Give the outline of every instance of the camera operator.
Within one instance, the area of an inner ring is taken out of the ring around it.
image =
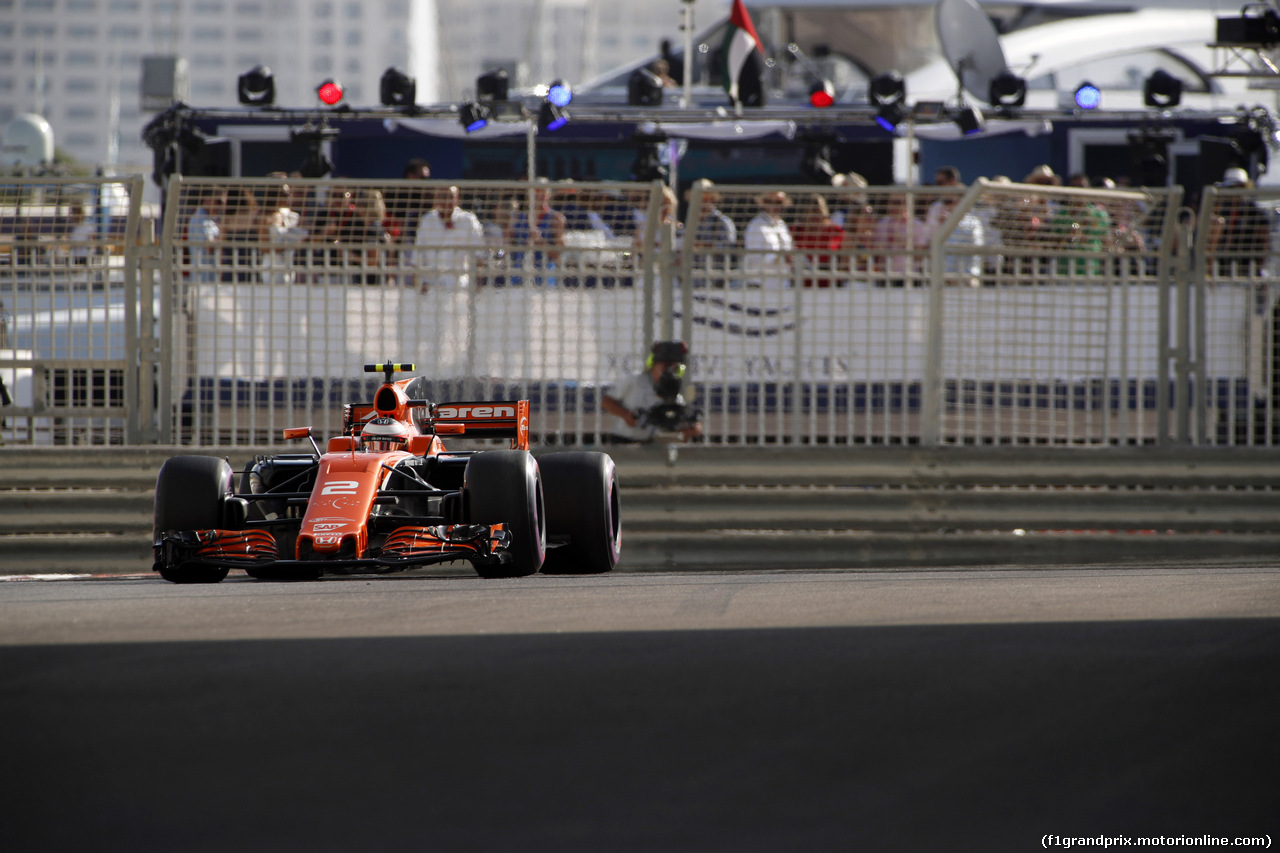
[[[603,396],[602,409],[611,416],[610,432],[603,437],[605,442],[615,444],[647,443],[653,441],[659,432],[677,434],[686,442],[701,435],[702,427],[696,408],[685,403],[681,390],[688,348],[682,341],[656,341],[647,359],[645,369],[624,379]]]

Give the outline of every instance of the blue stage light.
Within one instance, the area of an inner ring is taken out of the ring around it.
[[[1090,83],[1085,82],[1076,89],[1074,98],[1076,105],[1082,109],[1089,110],[1095,109],[1100,105],[1101,99],[1101,92],[1097,87]]]
[[[485,105],[472,102],[467,102],[462,105],[459,116],[460,122],[468,134],[481,129],[487,125],[491,113]]]
[[[551,132],[555,132],[567,124],[570,116],[558,106],[548,100],[541,106],[539,118],[539,129]]]
[[[547,100],[551,103],[558,107],[564,107],[569,105],[573,98],[571,87],[562,80],[556,80],[550,86],[547,95]]]

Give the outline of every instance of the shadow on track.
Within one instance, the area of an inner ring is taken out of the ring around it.
[[[112,850],[254,851],[455,850],[1030,850],[1045,835],[1254,835],[1276,831],[1274,769],[1280,761],[1274,717],[1280,695],[1280,620],[1262,620],[1135,622],[99,645],[0,648],[0,749],[5,759],[0,847],[7,851]]]

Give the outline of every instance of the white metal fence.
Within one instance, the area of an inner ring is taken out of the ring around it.
[[[142,284],[143,257],[155,243],[155,231],[142,204],[142,177],[0,179],[0,443],[37,444],[117,444],[155,439],[143,425],[156,423],[154,399],[156,351],[153,287]]]
[[[154,441],[199,445],[272,444],[285,426],[337,429],[341,405],[372,393],[362,364],[385,359],[415,362],[437,398],[530,398],[536,442],[595,443],[610,431],[599,401],[607,385],[640,368],[651,340],[682,337],[691,349],[686,392],[701,409],[708,441],[721,443],[874,444],[1274,444],[1276,321],[1275,194],[1209,187],[1198,214],[1180,208],[1179,192],[1093,190],[981,182],[967,188],[695,186],[681,199],[658,184],[442,182],[186,179],[171,184],[158,246],[124,239],[110,256],[121,255],[120,315],[58,314],[59,303],[18,298],[41,287],[78,293],[76,265],[57,266],[58,241],[7,231],[11,263],[0,269],[0,300],[7,308],[8,338],[0,342],[0,374],[19,387],[34,365],[79,358],[123,373],[118,407],[38,408],[38,392],[6,408],[6,440],[32,443]],[[51,412],[71,424],[80,414],[108,425],[95,431],[36,427]],[[53,249],[33,265],[28,248]],[[142,234],[140,211],[127,231]]]

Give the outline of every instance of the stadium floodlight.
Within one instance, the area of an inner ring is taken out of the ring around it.
[[[906,85],[901,75],[894,70],[877,74],[869,83],[868,96],[870,103],[877,108],[876,123],[887,131],[893,132],[901,122],[907,118],[908,112],[905,102],[906,96]]]
[[[957,109],[953,117],[953,121],[965,136],[973,135],[982,131],[985,125],[985,118],[980,110],[973,105],[962,103]]]
[[[508,74],[506,70],[499,68],[486,72],[478,77],[476,83],[476,95],[478,103],[491,104],[495,102],[508,100],[509,84]]]
[[[238,78],[237,90],[240,104],[255,106],[269,106],[273,104],[275,99],[275,91],[274,78],[270,68],[264,65],[258,65]]]
[[[391,67],[384,72],[380,82],[380,100],[383,105],[404,108],[413,106],[416,101],[416,80],[399,68]]]
[[[638,68],[633,71],[628,80],[628,106],[661,106],[664,96],[662,79],[654,72],[647,68]]]
[[[490,117],[490,111],[485,105],[474,102],[465,102],[460,109],[459,121],[468,134],[477,131],[486,126]]]
[[[569,114],[550,100],[546,100],[541,106],[539,116],[539,131],[555,132],[565,126],[569,120]]]
[[[1160,108],[1171,108],[1176,106],[1180,103],[1183,89],[1182,81],[1163,69],[1157,69],[1145,80],[1143,91],[1145,105]]]
[[[988,102],[993,106],[1003,109],[1021,107],[1025,104],[1027,87],[1025,79],[1006,69],[990,81]]]

